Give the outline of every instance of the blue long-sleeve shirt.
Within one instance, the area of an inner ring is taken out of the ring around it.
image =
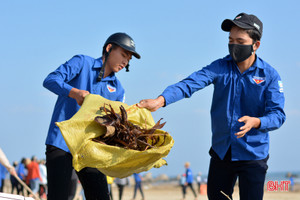
[[[193,178],[194,180],[193,176],[192,171],[190,168],[187,168],[186,171],[186,181],[188,184],[192,184],[193,182]]]
[[[25,165],[22,163],[21,162],[18,166],[16,172],[17,170],[17,174],[18,176],[21,180],[25,180],[24,179],[26,175],[25,169]]]
[[[58,95],[58,96],[53,113],[46,141],[46,144],[55,146],[67,152],[70,152],[59,129],[55,124],[55,122],[59,122],[70,119],[80,108],[75,99],[68,97],[69,93],[72,88],[89,91],[92,94],[98,94],[105,98],[115,101],[124,101],[125,97],[124,89],[114,73],[111,73],[108,77],[103,78],[101,82],[97,82],[98,75],[103,64],[102,62],[102,58],[95,59],[84,55],[76,55],[68,61],[60,66],[53,72],[49,74],[43,82],[43,86],[54,93]]]
[[[286,118],[284,111],[284,98],[282,82],[280,77],[276,70],[257,56],[255,62],[249,69],[241,74],[236,64],[229,55],[224,58],[217,60],[200,70],[195,72],[185,79],[177,83],[166,88],[162,95],[165,99],[166,106],[183,98],[189,98],[195,92],[211,84],[215,85],[214,86],[213,98],[211,108],[212,148],[222,160],[231,145],[232,161],[245,160],[259,160],[267,157],[269,149],[269,131],[279,128],[284,122]],[[261,122],[260,128],[256,129],[252,128],[244,137],[238,139],[234,134],[240,131],[240,127],[245,124],[238,122],[238,119],[246,115],[259,118]]]

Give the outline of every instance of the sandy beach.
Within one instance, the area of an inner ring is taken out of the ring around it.
[[[162,185],[158,186],[144,185],[143,189],[145,197],[145,200],[181,200],[182,198],[181,188],[179,186],[171,185]],[[283,191],[271,192],[265,191],[264,195],[264,199],[267,200],[300,200],[300,185],[295,185],[294,192],[288,191],[289,192]],[[133,196],[133,192],[134,188],[132,186],[125,187],[123,196],[122,200],[131,200]],[[193,200],[195,199],[190,189],[187,190],[186,200]],[[118,200],[118,192],[117,187],[113,187],[113,198],[114,200]],[[233,195],[233,199],[239,199],[238,188],[239,187],[236,187]],[[206,200],[208,199],[206,195],[199,195],[197,199],[200,200]],[[136,200],[140,200],[142,199],[140,194],[138,190]]]
[[[155,185],[149,184],[143,184],[143,191],[145,196],[145,200],[182,200],[182,193],[180,185],[168,184]],[[300,184],[296,184],[294,187],[294,191],[278,191],[270,192],[265,190],[264,196],[264,200],[300,200]],[[133,200],[134,185],[129,186],[125,186],[123,194],[122,200]],[[113,200],[119,200],[118,194],[119,195],[117,186],[114,183],[112,187]],[[188,187],[187,194],[185,200],[195,200],[191,190]],[[81,187],[79,183],[78,187],[77,194],[74,200],[81,200],[84,198],[80,195]],[[235,187],[234,193],[233,195],[233,199],[239,199],[238,188],[239,187]],[[4,189],[4,193],[10,193],[11,188],[8,180],[6,186]],[[196,200],[208,200],[207,196],[201,193]],[[135,200],[142,200],[141,195],[138,190],[137,195]],[[195,189],[195,184],[194,187]]]

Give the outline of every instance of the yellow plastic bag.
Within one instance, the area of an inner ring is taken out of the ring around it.
[[[86,167],[91,167],[96,168],[107,176],[122,178],[129,176],[134,173],[138,173],[143,171],[147,171],[154,167],[158,168],[167,164],[162,158],[167,156],[174,143],[173,139],[168,133],[161,146],[144,151],[131,150],[113,146],[102,144],[92,141],[92,139],[98,137],[103,134],[105,130],[98,125],[94,120],[95,117],[100,115],[99,108],[105,104],[111,104],[115,112],[119,112],[119,108],[121,105],[126,109],[128,116],[128,120],[137,125],[144,127],[150,128],[155,125],[151,112],[146,109],[139,108],[135,105],[129,106],[123,103],[109,100],[97,95],[89,94],[91,95],[86,96],[83,104],[79,111],[70,119],[62,122],[58,122],[55,124],[59,127],[73,158],[73,167],[77,172]],[[155,133],[166,133],[163,131],[157,129]]]

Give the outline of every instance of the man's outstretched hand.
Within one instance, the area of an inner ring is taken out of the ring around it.
[[[158,98],[154,99],[145,99],[140,101],[137,105],[137,106],[141,108],[145,108],[152,112],[153,112],[159,109],[159,108],[164,106],[165,104],[165,100],[163,96],[159,96]]]

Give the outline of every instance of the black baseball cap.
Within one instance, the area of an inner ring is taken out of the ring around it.
[[[243,29],[247,30],[251,29],[256,30],[259,32],[260,36],[262,36],[263,29],[263,25],[261,21],[254,15],[249,15],[245,13],[239,13],[233,20],[227,19],[225,19],[222,23],[221,27],[223,31],[230,32],[231,29],[233,25],[235,25]]]

